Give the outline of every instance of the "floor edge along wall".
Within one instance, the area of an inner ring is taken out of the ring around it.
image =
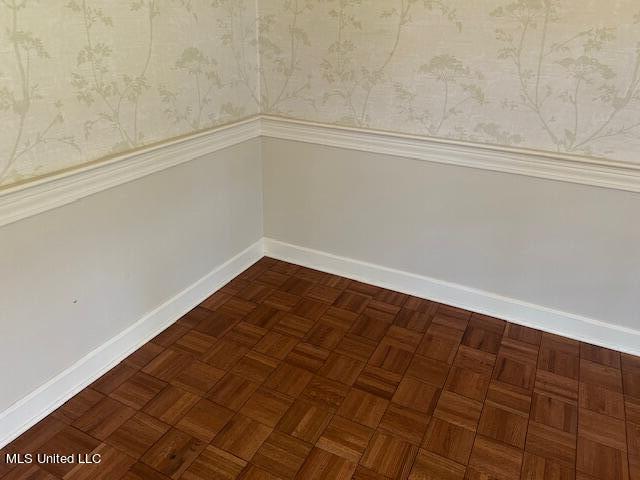
[[[263,238],[166,302],[111,340],[87,355],[77,363],[0,414],[0,448],[10,442],[132,353],[258,260],[264,255],[393,290],[503,319],[514,323],[640,356],[640,331],[625,328],[474,289],[414,274],[285,243],[269,238]]]

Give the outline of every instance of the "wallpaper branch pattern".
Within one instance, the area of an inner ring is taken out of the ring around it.
[[[640,163],[640,8],[634,0],[526,0],[260,0],[119,0],[0,0],[0,163],[0,187],[246,117],[262,112],[312,121],[598,157]]]

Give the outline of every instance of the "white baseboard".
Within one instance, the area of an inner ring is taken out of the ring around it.
[[[263,256],[263,240],[258,241],[205,276],[147,314],[130,327],[88,354],[77,362],[0,414],[0,448],[10,442],[112,368],[134,351],[146,343],[208,297],[258,260]]]
[[[640,331],[634,330],[578,315],[557,310],[461,285],[335,255],[278,241],[273,239],[264,238],[265,255],[282,260],[423,298],[503,319],[518,324],[627,353],[640,356]]]

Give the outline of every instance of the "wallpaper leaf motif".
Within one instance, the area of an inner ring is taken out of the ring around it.
[[[92,7],[86,0],[68,2],[68,8],[82,16],[85,32],[85,44],[77,55],[77,64],[82,70],[73,74],[73,84],[76,89],[77,98],[89,106],[99,100],[103,108],[96,118],[85,121],[85,138],[89,137],[96,123],[107,122],[119,135],[121,140],[112,147],[116,152],[137,147],[144,143],[144,135],[139,128],[139,103],[141,96],[151,88],[146,75],[151,60],[154,38],[154,22],[160,13],[157,0],[136,0],[131,2],[130,7],[131,12],[143,12],[148,22],[148,48],[140,70],[132,73],[110,72],[109,61],[114,51],[105,43],[95,40],[96,28],[99,23],[108,28],[113,27],[113,20],[99,8]],[[131,105],[131,119],[125,119],[126,104]]]
[[[0,0],[0,125],[0,179],[1,187],[263,112],[314,121],[592,156],[639,163],[640,146],[640,15],[636,0],[612,0],[606,4],[568,0],[245,0]]]
[[[640,115],[637,102],[640,98],[640,46],[635,49],[633,73],[626,87],[622,90],[611,82],[619,75],[614,66],[608,64],[606,58],[602,53],[607,44],[616,38],[615,29],[610,27],[592,28],[570,34],[565,38],[552,41],[549,32],[549,25],[560,21],[559,12],[560,4],[559,0],[543,0],[535,2],[520,0],[495,9],[491,15],[504,21],[507,26],[496,30],[497,39],[505,45],[499,52],[499,58],[512,61],[515,65],[520,86],[520,99],[507,101],[505,105],[514,109],[523,106],[533,112],[542,128],[559,151],[593,154],[593,143],[608,137],[625,136],[640,126]],[[601,120],[587,124],[582,119],[583,104],[597,102],[599,111],[610,112]],[[571,85],[564,87],[555,82],[545,81],[543,74],[552,69],[562,69],[562,74],[571,79]],[[557,98],[572,111],[572,122],[560,122],[555,115],[558,107]],[[635,119],[629,122],[620,123],[615,121],[626,110],[636,111]],[[525,60],[525,52],[535,51],[535,61],[528,66]]]
[[[17,128],[13,133],[14,139],[11,143],[10,150],[3,153],[5,157],[4,162],[0,162],[0,180],[8,174],[20,158],[29,153],[38,146],[57,142],[79,150],[73,135],[65,135],[59,132],[59,126],[64,123],[64,116],[62,112],[62,101],[53,101],[54,114],[49,114],[50,119],[47,125],[30,136],[25,133],[25,126],[29,119],[34,103],[44,100],[40,93],[39,85],[32,82],[31,78],[32,70],[38,60],[49,60],[50,56],[41,40],[28,30],[23,30],[20,21],[20,13],[30,4],[29,0],[2,0],[1,5],[10,18],[10,25],[6,34],[14,56],[13,60],[17,67],[19,87],[17,91],[5,86],[0,86],[0,111],[10,112],[19,118]]]
[[[382,11],[380,18],[391,19],[395,22],[392,44],[382,57],[381,64],[372,67],[358,62],[356,45],[349,37],[353,30],[363,30],[363,24],[357,14],[357,9],[363,6],[362,0],[327,0],[331,3],[336,2],[336,6],[329,11],[329,16],[337,22],[337,39],[329,46],[328,51],[321,64],[322,74],[328,85],[328,91],[323,94],[324,103],[333,97],[337,97],[343,101],[349,112],[339,120],[343,123],[362,127],[370,125],[369,109],[373,91],[379,85],[387,81],[386,74],[388,68],[395,56],[400,43],[403,30],[412,20],[412,8],[419,2],[428,10],[437,9],[461,30],[463,25],[456,20],[455,10],[449,7],[445,2],[437,0],[400,0],[396,6]]]

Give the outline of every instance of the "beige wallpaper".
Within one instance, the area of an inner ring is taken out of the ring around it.
[[[0,185],[5,185],[70,167],[149,144],[232,121],[258,113],[258,104],[252,97],[258,97],[256,22],[256,0],[0,0]]]
[[[640,2],[634,0],[260,0],[263,110],[267,112],[304,119],[432,136],[546,150],[640,162]]]
[[[640,4],[633,0],[312,0],[11,0],[0,0],[0,187],[264,112],[308,120],[449,138],[640,162]]]

